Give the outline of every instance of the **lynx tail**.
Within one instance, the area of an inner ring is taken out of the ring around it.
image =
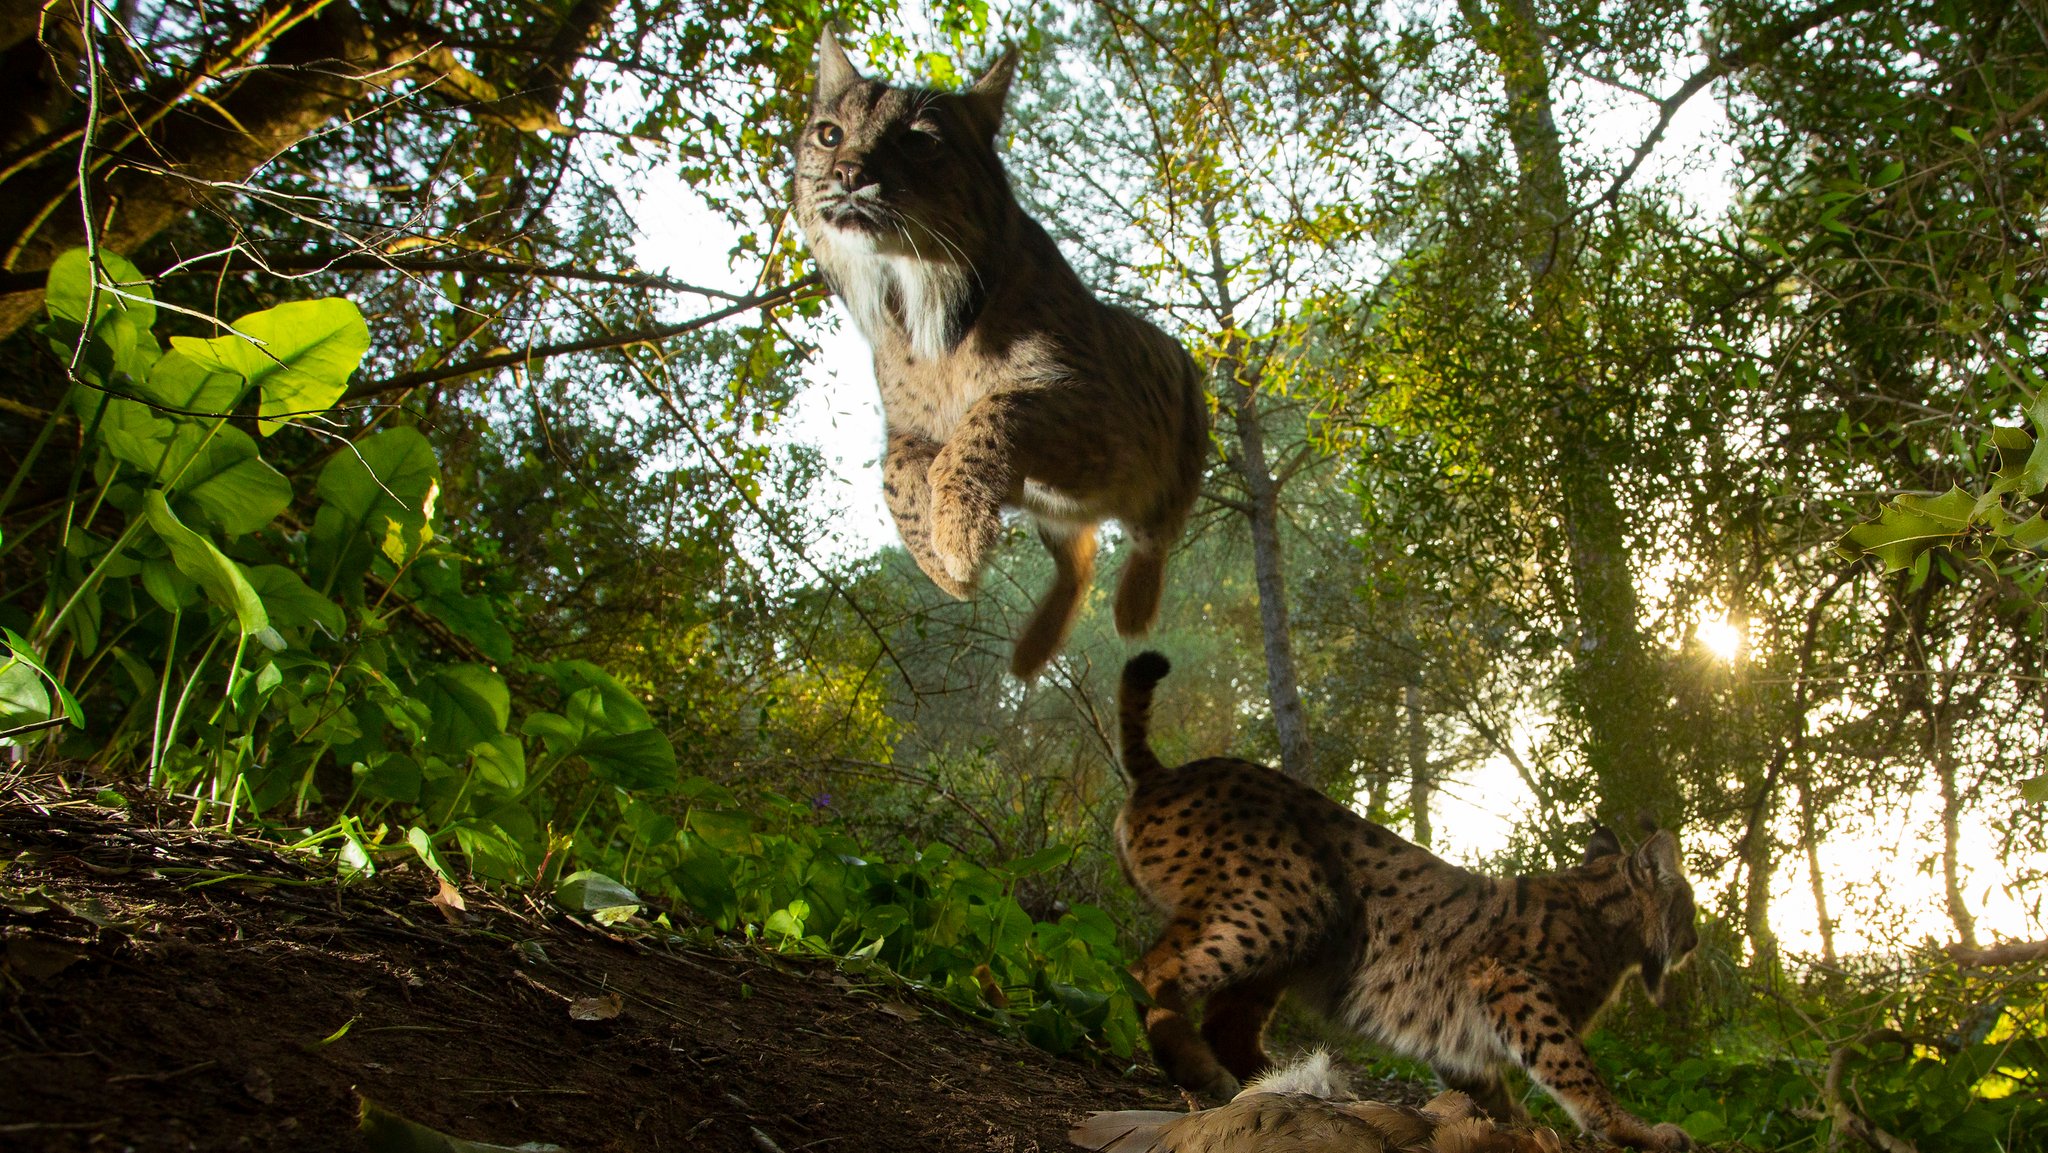
[[[1170,661],[1155,651],[1146,651],[1130,659],[1123,669],[1119,693],[1119,710],[1122,740],[1124,773],[1134,782],[1163,769],[1163,765],[1149,744],[1150,713],[1155,685],[1171,670]]]

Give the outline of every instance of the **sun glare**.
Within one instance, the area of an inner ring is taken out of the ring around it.
[[[1741,627],[1730,622],[1724,611],[1715,615],[1702,617],[1696,625],[1695,636],[1702,645],[1716,657],[1731,665],[1741,656],[1745,642],[1745,633]]]

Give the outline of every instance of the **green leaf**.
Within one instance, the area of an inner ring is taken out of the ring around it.
[[[338,549],[359,533],[367,534],[395,564],[421,549],[431,537],[430,525],[439,491],[439,467],[428,441],[415,428],[401,427],[379,432],[337,454],[322,470],[315,487],[324,504],[315,526],[315,537],[326,537]]]
[[[526,760],[524,747],[518,738],[508,733],[502,733],[476,743],[471,751],[479,781],[494,788],[507,791],[516,791],[524,786],[526,779]]]
[[[230,535],[241,535],[263,529],[291,503],[292,489],[288,479],[260,459],[255,440],[238,429],[223,426],[186,467],[172,490],[197,505],[212,523]]]
[[[50,670],[27,640],[11,629],[0,627],[0,634],[10,651],[10,664],[25,666],[46,680],[55,691],[73,727],[84,728],[84,712],[77,699]],[[50,716],[46,698],[42,717]]]
[[[365,795],[374,799],[415,805],[420,800],[424,781],[424,774],[418,762],[406,753],[381,753],[366,763],[358,762],[354,767],[358,786]]]
[[[190,413],[224,415],[232,411],[248,388],[247,382],[239,375],[195,360],[174,349],[165,354],[153,364],[137,391],[160,404]]]
[[[52,715],[50,698],[41,676],[25,662],[12,658],[0,664],[0,730],[44,721]]]
[[[637,907],[645,903],[634,892],[609,876],[590,870],[577,870],[557,883],[555,894],[556,901],[564,907],[576,912],[593,912],[603,909]]]
[[[410,1120],[386,1109],[365,1098],[360,1098],[359,1129],[364,1147],[371,1153],[560,1153],[561,1146],[534,1142],[511,1146],[492,1144],[455,1137]]]
[[[417,826],[407,828],[406,841],[423,863],[437,876],[445,881],[453,882],[453,876],[433,846],[431,837],[425,830]]]
[[[1919,555],[1930,547],[1951,543],[1966,530],[1977,507],[1977,499],[1953,486],[1947,493],[1934,497],[1911,494],[1900,496],[1885,507],[1878,520],[1856,526],[1843,537],[1837,550],[1849,556],[1871,555],[1877,557],[1890,573],[1911,567]]]
[[[183,524],[168,505],[161,491],[151,490],[144,495],[146,517],[151,527],[167,545],[179,570],[199,583],[212,602],[235,615],[244,638],[269,633],[268,615],[260,598],[244,576],[239,566],[223,554],[209,541]]]
[[[664,791],[674,787],[677,781],[675,749],[666,735],[655,729],[643,729],[635,732],[604,734],[587,737],[575,747],[575,753],[583,757],[599,775],[624,788],[635,791]]]
[[[431,751],[451,755],[467,754],[475,745],[503,733],[509,720],[509,689],[501,676],[484,665],[465,663],[442,666],[421,681],[416,696],[428,710],[427,744]]]
[[[82,368],[105,384],[118,372],[134,380],[150,372],[150,363],[158,357],[158,347],[149,332],[156,327],[156,307],[148,278],[119,254],[100,249],[100,291],[92,306],[92,336]],[[81,331],[86,327],[86,301],[92,298],[92,265],[83,248],[74,248],[51,263],[42,302],[53,323],[44,330],[58,359],[69,365]]]
[[[339,638],[345,629],[345,617],[340,607],[311,588],[296,572],[282,565],[263,565],[245,571],[247,578],[262,600],[273,624],[281,628],[297,628],[317,624],[331,636]]]
[[[740,914],[738,897],[722,855],[696,838],[683,837],[683,850],[679,862],[668,876],[678,892],[690,907],[721,930],[730,930],[737,925]]]
[[[2022,799],[2029,803],[2038,804],[2048,801],[2048,774],[2031,777],[2020,782],[2019,787]]]
[[[269,435],[281,428],[281,421],[325,413],[344,395],[348,381],[369,347],[369,330],[356,304],[344,298],[292,302],[236,319],[231,335],[207,340],[174,336],[173,349],[203,366],[238,375],[261,390],[262,435]]]
[[[1071,845],[1053,845],[1027,856],[1016,858],[1004,864],[1002,870],[1016,877],[1027,877],[1037,875],[1064,865],[1073,858],[1075,851]]]

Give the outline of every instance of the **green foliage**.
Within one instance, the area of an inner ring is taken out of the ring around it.
[[[813,806],[761,790],[743,796],[698,776],[680,782],[681,811],[616,792],[611,831],[584,853],[638,888],[686,904],[716,932],[742,931],[771,948],[844,958],[857,965],[878,964],[960,1007],[1055,1053],[1095,1044],[1123,1059],[1132,1056],[1138,1037],[1136,1002],[1113,921],[1099,908],[1077,903],[1051,921],[1035,920],[1017,900],[1018,886],[1067,863],[1074,851],[1059,845],[998,865],[978,866],[946,846],[897,842],[882,861],[849,836],[818,824]],[[556,898],[573,908],[598,912],[643,903],[632,891],[599,873],[579,873],[563,881]]]

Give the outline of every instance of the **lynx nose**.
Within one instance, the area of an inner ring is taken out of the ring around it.
[[[867,174],[859,162],[848,160],[835,161],[832,171],[833,176],[845,192],[854,192],[874,182]]]

